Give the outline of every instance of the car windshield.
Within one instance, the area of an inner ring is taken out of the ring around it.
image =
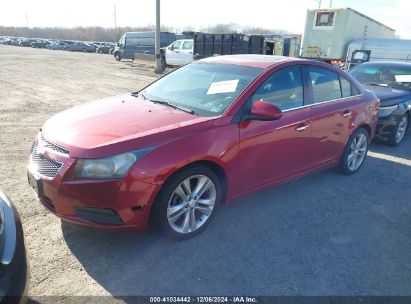
[[[165,101],[171,104],[191,110],[197,114],[203,116],[217,116],[222,114],[232,103],[235,99],[263,70],[259,68],[236,65],[198,62],[187,65],[165,76],[142,91],[143,96],[154,101]]]
[[[376,64],[363,64],[365,65],[360,65],[352,69],[349,73],[361,83],[364,84],[375,85],[394,88],[395,89],[402,89],[411,90],[411,67],[405,66],[381,64],[382,65]]]

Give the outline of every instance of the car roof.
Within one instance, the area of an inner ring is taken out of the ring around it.
[[[243,55],[227,55],[211,57],[206,58],[201,60],[203,62],[230,64],[240,65],[261,68],[267,68],[278,63],[296,61],[298,60],[301,61],[301,59],[297,58],[281,56],[268,55],[248,54]]]

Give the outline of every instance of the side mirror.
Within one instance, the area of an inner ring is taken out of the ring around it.
[[[251,110],[251,114],[246,117],[246,119],[251,120],[257,120],[266,121],[277,120],[281,118],[282,116],[282,111],[276,106],[271,103],[264,101],[256,101],[252,106]]]

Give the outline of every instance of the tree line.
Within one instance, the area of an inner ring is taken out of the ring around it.
[[[51,27],[35,27],[31,28],[23,27],[18,27],[0,26],[0,36],[24,37],[31,38],[59,39],[66,40],[93,41],[101,41],[116,42],[126,32],[155,31],[155,25],[145,25],[147,26],[133,27],[119,27],[115,28],[93,27],[83,27],[81,26],[73,28]],[[292,33],[279,29],[270,29],[259,27],[243,27],[234,23],[230,23],[226,24],[216,24],[196,29],[192,27],[179,28],[161,25],[161,31],[165,31],[177,33],[181,33],[185,31],[195,31],[218,34],[225,33],[263,34],[292,34]]]

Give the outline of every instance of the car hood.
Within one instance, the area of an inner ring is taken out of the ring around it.
[[[411,91],[407,90],[403,90],[395,89],[388,87],[377,86],[367,85],[363,85],[363,87],[367,90],[371,91],[379,98],[381,102],[381,106],[389,106],[397,104],[401,102],[411,100]]]
[[[130,93],[84,104],[69,109],[55,115],[46,122],[42,129],[43,136],[48,140],[69,150],[70,157],[81,158],[99,158],[147,147],[160,145],[165,143],[211,127],[215,118],[197,116],[162,105],[153,103],[140,97],[133,97]]]

